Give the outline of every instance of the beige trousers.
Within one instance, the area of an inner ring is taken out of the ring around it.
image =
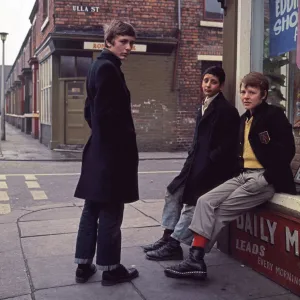
[[[206,252],[209,252],[216,240],[222,228],[230,222],[236,219],[241,215],[271,199],[275,192],[273,186],[267,183],[263,175],[264,170],[256,169],[258,170],[248,170],[242,173],[238,176],[231,179],[202,196],[198,199],[197,203],[191,224],[189,229],[194,232],[210,240],[206,248]]]

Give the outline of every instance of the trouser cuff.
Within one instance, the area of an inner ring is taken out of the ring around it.
[[[92,264],[93,260],[94,259],[87,259],[75,258],[74,262],[77,264]]]
[[[121,264],[111,265],[105,266],[99,265],[97,264],[98,269],[102,271],[111,271],[117,269],[120,265]]]

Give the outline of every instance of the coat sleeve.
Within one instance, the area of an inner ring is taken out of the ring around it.
[[[272,176],[274,172],[273,168],[278,170],[280,168],[289,166],[295,154],[295,143],[291,125],[288,120],[284,113],[281,109],[276,109],[275,113],[270,117],[269,125],[268,128],[271,140],[270,139],[269,148],[270,154],[274,159],[274,163],[267,168],[266,169],[264,175],[266,179],[269,183],[272,183]]]
[[[102,137],[108,139],[114,138],[122,133],[122,107],[119,105],[122,99],[118,99],[122,96],[121,90],[120,79],[114,66],[109,63],[105,63],[96,69],[94,74],[95,78],[95,96],[93,106],[93,112],[95,119],[98,124],[98,128],[101,132]]]
[[[236,109],[232,107],[229,111],[221,111],[215,129],[218,135],[218,146],[211,151],[209,157],[213,163],[217,163],[227,158],[225,157],[229,155],[237,155],[238,138],[239,130],[240,118],[238,113]]]

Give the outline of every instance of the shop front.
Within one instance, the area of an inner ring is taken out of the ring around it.
[[[299,185],[300,146],[300,37],[297,41],[299,10],[298,0],[230,0],[223,1],[225,5],[224,28],[224,67],[228,77],[228,84],[225,90],[225,94],[235,97],[238,110],[243,114],[244,110],[239,99],[239,88],[242,77],[251,71],[263,72],[268,78],[271,85],[267,102],[280,107],[285,113],[293,128],[297,152],[292,163],[292,168],[295,175],[295,183]],[[220,244],[224,251],[228,251],[232,256],[300,296],[300,258],[299,244],[300,222],[300,195],[275,194],[274,198],[269,203],[253,212],[246,214],[230,225],[229,232],[220,240]]]

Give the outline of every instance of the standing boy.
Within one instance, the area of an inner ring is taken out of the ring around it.
[[[96,271],[96,267],[92,263],[97,248],[96,263],[100,269],[104,271],[102,277],[102,285],[111,285],[128,281],[138,276],[138,271],[134,269],[127,269],[120,263],[121,243],[121,226],[123,218],[124,204],[138,200],[138,152],[136,142],[136,136],[131,111],[131,105],[130,94],[120,67],[122,62],[131,52],[136,35],[134,28],[128,23],[114,20],[105,30],[105,48],[92,65],[87,78],[87,99],[85,109],[85,117],[91,128],[91,135],[85,147],[83,154],[81,175],[75,193],[75,197],[85,199],[85,202],[78,231],[75,260],[78,265],[76,272],[76,281],[82,283],[87,281]]]

